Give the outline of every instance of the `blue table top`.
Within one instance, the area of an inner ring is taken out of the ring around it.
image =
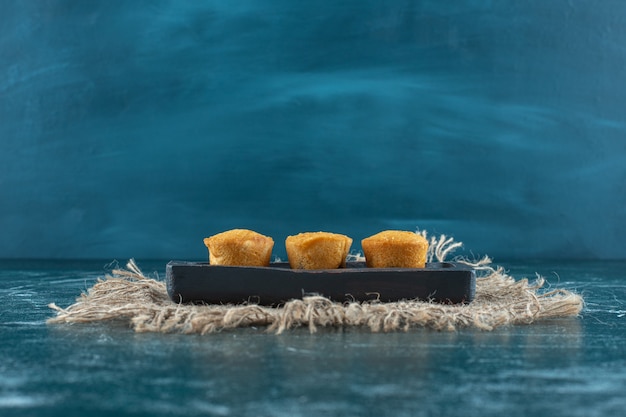
[[[65,308],[105,273],[106,261],[0,261],[0,416],[99,415],[193,416],[198,415],[241,416],[271,415],[378,416],[458,415],[471,416],[573,416],[620,415],[626,407],[626,294],[625,262],[500,262],[514,278],[533,277],[536,272],[544,276],[551,286],[582,292],[586,304],[581,316],[538,322],[531,325],[504,327],[488,332],[471,329],[443,332],[421,329],[395,333],[372,333],[367,329],[323,329],[312,335],[305,329],[295,329],[281,335],[268,334],[262,329],[242,329],[207,335],[138,334],[119,323],[72,325],[46,325],[45,320],[54,314],[47,306],[52,301]],[[157,273],[163,279],[166,261],[137,261],[145,273]]]

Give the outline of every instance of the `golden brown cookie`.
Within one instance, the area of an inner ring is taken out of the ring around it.
[[[204,239],[204,243],[207,247],[209,252],[209,264],[214,265],[245,266],[269,266],[274,242],[272,238],[247,229],[233,229],[212,236]]]
[[[289,262],[292,269],[335,269],[341,267],[345,267],[346,259],[352,243],[352,239],[345,235],[326,232],[307,232],[296,235],[287,237],[285,243],[287,253]]]
[[[366,266],[374,268],[388,268],[392,267],[411,268],[425,268],[426,260],[428,249],[428,242],[423,236],[413,232],[406,231],[386,230],[362,240],[362,247],[366,261]]]

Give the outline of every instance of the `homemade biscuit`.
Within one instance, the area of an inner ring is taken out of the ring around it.
[[[393,267],[408,268],[425,268],[426,260],[428,249],[428,242],[423,236],[413,232],[405,231],[386,230],[362,240],[362,247],[366,261],[366,266],[374,268],[389,268]]]
[[[215,265],[242,266],[269,266],[274,242],[272,238],[247,229],[233,229],[212,236],[204,239],[204,243],[207,247],[209,252],[209,265]]]
[[[345,235],[326,232],[307,232],[296,235],[287,237],[285,243],[289,263],[292,269],[333,269],[345,267],[346,259],[352,243],[352,239]]]

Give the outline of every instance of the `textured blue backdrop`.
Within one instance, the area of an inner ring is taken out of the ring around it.
[[[626,139],[626,90],[626,2],[620,1],[319,1],[315,2],[139,1],[9,1],[0,1],[0,257],[148,257],[202,259],[206,254],[201,238],[230,228],[247,227],[276,238],[276,255],[283,256],[285,235],[310,230],[330,230],[353,236],[357,250],[361,239],[384,228],[420,229],[453,235],[475,253],[503,257],[579,257],[626,258]]]

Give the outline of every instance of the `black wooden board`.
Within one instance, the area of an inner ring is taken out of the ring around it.
[[[425,268],[367,268],[363,262],[348,262],[345,268],[321,270],[301,270],[291,269],[288,263],[273,263],[268,267],[251,267],[219,266],[198,262],[172,261],[166,265],[166,284],[168,293],[173,302],[180,303],[238,304],[245,302],[269,306],[282,304],[292,299],[299,299],[308,295],[322,295],[334,301],[373,301],[388,302],[417,299],[451,304],[472,302],[475,294],[475,272],[470,266],[460,263],[428,263]]]

